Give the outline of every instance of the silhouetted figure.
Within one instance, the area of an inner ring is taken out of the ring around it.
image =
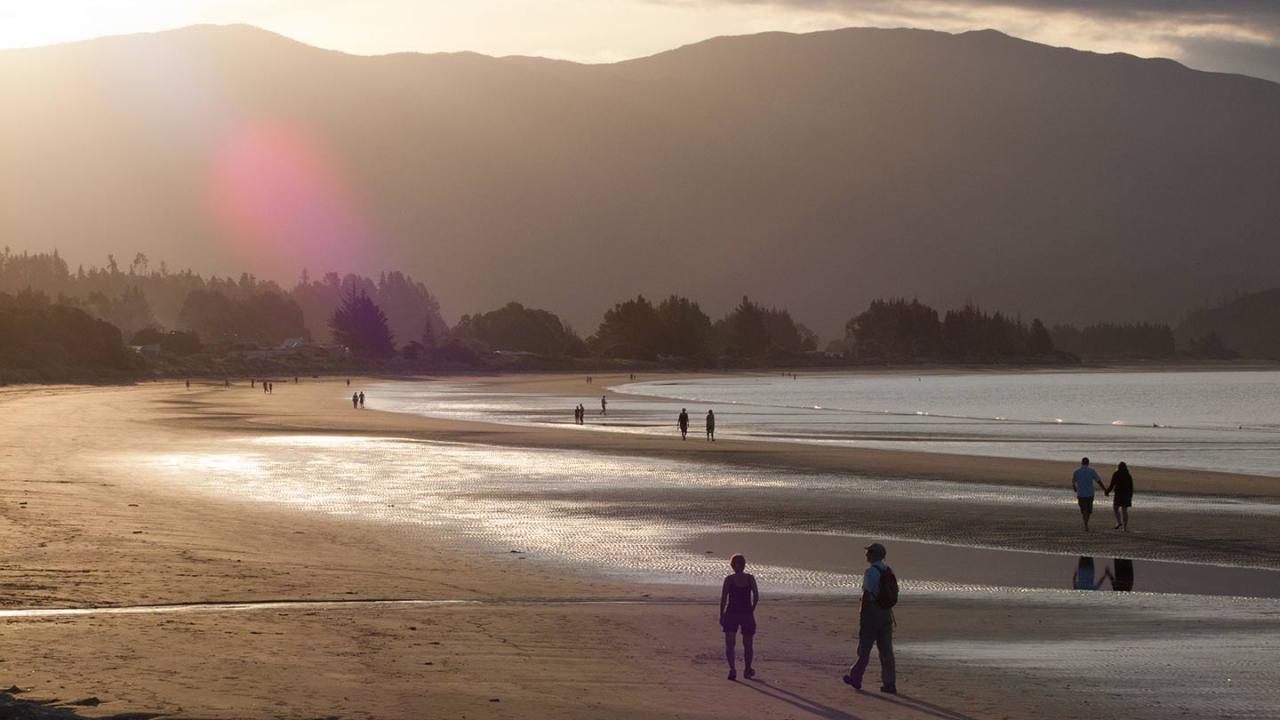
[[[1113,591],[1132,591],[1134,586],[1134,568],[1132,559],[1117,558],[1113,560],[1114,572],[1111,583]]]
[[[687,435],[689,424],[689,417],[686,409],[682,408],[682,409],[677,418],[677,425],[683,441],[687,439]]]
[[[577,404],[579,405],[575,405],[574,412],[574,420],[575,424],[581,424],[582,417],[581,416],[581,404]]]
[[[592,378],[591,376],[587,376],[586,379],[587,384],[592,384]]]
[[[1072,583],[1073,589],[1092,591],[1100,589],[1102,583],[1111,578],[1111,572],[1109,568],[1104,571],[1103,578],[1095,580],[1096,575],[1093,556],[1079,556],[1077,568],[1073,576]]]
[[[346,386],[349,387],[350,387],[350,380],[348,377],[346,380]]]
[[[759,599],[758,588],[754,576],[744,572],[746,563],[744,555],[736,554],[729,560],[733,573],[724,579],[720,601],[720,624],[725,634],[725,652],[729,669],[728,680],[736,680],[735,644],[737,631],[741,630],[744,650],[744,677],[750,679],[756,674],[753,668],[753,640],[756,629],[754,611]]]
[[[268,382],[268,392],[269,394],[273,394],[274,386],[273,382]]]
[[[264,380],[261,387],[265,395],[266,394],[267,394],[269,390],[269,386],[268,381]]]
[[[714,442],[715,438],[714,436],[715,432],[716,420],[713,410],[708,410],[706,418],[706,432],[707,440]]]
[[[358,394],[360,408],[365,408],[365,394],[361,390]]]
[[[881,667],[882,681],[881,692],[896,694],[896,669],[892,643],[893,619],[892,605],[896,602],[896,577],[884,561],[888,551],[881,543],[874,543],[866,547],[866,559],[869,565],[863,576],[859,625],[859,640],[856,661],[842,680],[857,690],[861,690],[863,677],[870,658],[870,652],[873,645],[877,646]]]
[[[230,385],[229,379],[224,379],[224,387],[229,389]]]
[[[296,376],[294,378],[294,383],[297,384],[299,383],[299,378],[300,377]]]
[[[256,389],[256,378],[251,378],[251,387],[252,389]]]
[[[607,415],[607,397],[602,394],[601,401],[601,415]]]
[[[1133,494],[1134,490],[1133,479],[1125,462],[1120,462],[1104,492],[1108,496],[1114,491],[1113,504],[1113,509],[1117,523],[1114,529],[1121,529],[1126,533],[1128,529],[1129,509],[1132,505]]]
[[[1081,466],[1074,471],[1072,477],[1072,484],[1076,495],[1082,518],[1085,532],[1089,532],[1089,524],[1095,493],[1095,487],[1106,490],[1102,482],[1095,470],[1089,466],[1089,457],[1084,457],[1081,461]]]
[[[353,393],[352,398],[353,409],[358,409],[359,398],[358,393]]]
[[[189,379],[185,381],[185,383],[186,389],[189,390],[190,388],[190,383]]]

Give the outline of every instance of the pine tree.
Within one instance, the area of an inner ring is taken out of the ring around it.
[[[352,289],[329,319],[329,326],[336,342],[346,346],[356,355],[366,357],[388,357],[394,353],[394,341],[385,314],[363,290]]]

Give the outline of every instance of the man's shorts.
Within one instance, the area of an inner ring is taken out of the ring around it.
[[[726,613],[721,623],[723,629],[725,633],[735,633],[740,629],[744,636],[754,635],[756,631],[756,623],[754,619],[753,613],[749,612],[743,613]]]
[[[1079,497],[1077,498],[1080,509],[1084,512],[1091,513],[1093,505],[1094,497],[1090,496],[1091,497]]]

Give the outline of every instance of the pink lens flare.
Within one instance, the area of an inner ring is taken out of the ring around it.
[[[302,266],[351,267],[351,261],[361,256],[369,235],[356,209],[353,194],[344,179],[338,162],[320,143],[296,126],[277,124],[259,124],[240,127],[228,137],[214,157],[210,173],[210,200],[215,219],[241,252],[278,266]]]

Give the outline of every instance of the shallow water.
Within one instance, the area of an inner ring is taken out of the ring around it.
[[[367,437],[288,435],[228,439],[217,452],[199,446],[111,459],[139,469],[141,476],[209,493],[388,523],[406,531],[424,525],[447,527],[451,534],[478,544],[626,578],[675,582],[718,583],[727,556],[737,550],[723,540],[738,527],[609,514],[608,493],[631,490],[696,487],[735,491],[786,488],[804,495],[833,491],[912,501],[995,505],[1008,503],[1058,505],[1071,512],[1071,499],[1050,490],[806,474],[560,450],[528,449]],[[919,592],[954,593],[978,590],[1066,590],[1077,559],[1073,556],[970,548],[940,543],[904,543],[902,553],[916,556],[905,573],[907,586]],[[773,588],[795,592],[847,592],[864,569],[856,535],[772,533],[774,540],[759,547],[792,548],[789,552],[754,551],[753,571],[768,575]],[[1280,571],[1203,569],[1231,577],[1206,589],[1168,579],[1182,571],[1194,573],[1195,565],[1142,562],[1140,589],[1155,592],[1214,592],[1280,597]],[[1151,495],[1146,506],[1240,515],[1280,516],[1280,504]],[[951,572],[977,563],[981,571]],[[762,538],[760,533],[735,539]]]
[[[887,373],[853,375],[713,377],[628,383],[614,389],[629,395],[612,399],[607,417],[599,413],[599,387],[583,386],[582,397],[489,393],[477,384],[461,382],[396,383],[376,386],[370,407],[433,416],[531,425],[550,424],[618,432],[675,433],[675,417],[683,406],[691,409],[693,438],[701,438],[706,409],[715,408],[719,436],[980,455],[1075,460],[1087,454],[1105,466],[1123,460],[1136,468],[1147,466],[1219,470],[1280,477],[1280,371],[1242,371],[1234,372],[1113,372],[979,373],[908,376]],[[586,426],[572,426],[572,406],[580,401],[588,408]]]

